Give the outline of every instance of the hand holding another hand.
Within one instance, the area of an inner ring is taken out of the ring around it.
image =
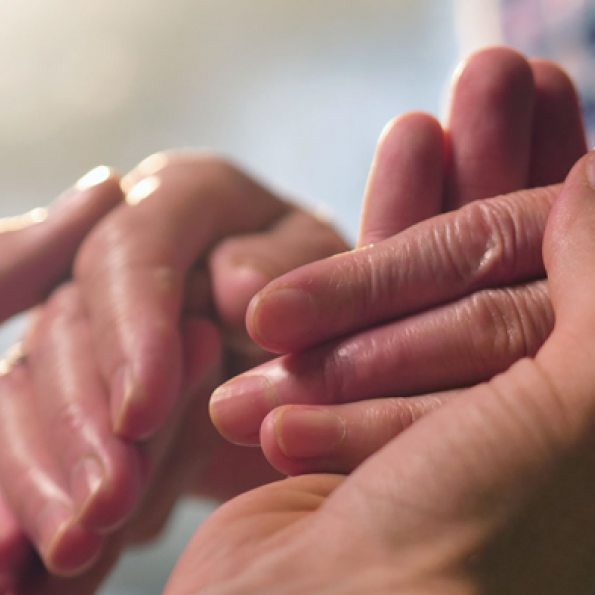
[[[253,300],[248,311],[247,325],[255,341],[267,349],[287,354],[233,379],[216,392],[211,403],[212,417],[225,436],[239,443],[261,443],[270,462],[284,473],[347,472],[421,416],[458,394],[458,390],[494,376],[522,357],[534,355],[550,333],[554,320],[543,270],[541,247],[547,215],[560,187],[533,188],[537,185],[559,182],[585,148],[577,98],[569,79],[556,67],[544,61],[529,62],[512,51],[500,48],[484,51],[471,58],[458,79],[453,96],[450,130],[446,136],[431,117],[413,113],[395,121],[381,139],[369,182],[359,243],[362,249],[298,269],[274,281]],[[421,221],[453,206],[459,209]],[[477,200],[508,192],[491,200]]]
[[[558,595],[587,595],[594,591],[595,537],[593,446],[595,419],[595,298],[595,152],[578,161],[558,194],[547,223],[543,251],[556,323],[553,332],[534,358],[524,358],[489,381],[462,391],[459,396],[423,417],[362,464],[348,477],[333,475],[304,475],[259,488],[225,504],[199,529],[170,579],[166,595],[267,595],[281,592],[344,595],[364,593],[411,595],[476,595],[487,593]]]

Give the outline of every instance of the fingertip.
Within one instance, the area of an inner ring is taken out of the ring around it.
[[[506,46],[494,46],[496,47],[483,48],[473,53],[461,62],[457,67],[454,74],[452,83],[455,90],[459,90],[459,85],[465,86],[479,80],[484,84],[497,86],[497,82],[490,79],[492,75],[508,78],[512,73],[525,79],[532,79],[532,74],[527,58],[521,53],[513,48]]]
[[[126,352],[134,356],[123,360],[113,374],[110,387],[110,406],[113,429],[118,437],[130,440],[145,440],[152,436],[166,422],[179,399],[183,373],[182,344],[179,329],[165,322],[153,320],[144,325],[134,338],[134,342],[126,346]]]
[[[17,579],[25,565],[32,551],[29,541],[19,526],[16,520],[0,496],[0,593],[7,591],[14,586]]]
[[[209,411],[212,422],[222,436],[232,443],[247,446],[254,446],[258,444],[260,426],[265,417],[277,404],[277,396],[274,388],[266,378],[256,375],[246,374],[230,380],[215,390],[212,395],[209,404]]]
[[[255,262],[236,258],[230,259],[221,256],[211,266],[213,282],[213,291],[219,317],[232,327],[239,327],[244,325],[249,305],[254,296],[277,276],[268,274]]]
[[[366,188],[358,242],[358,247],[383,240],[407,228],[440,212],[445,159],[445,136],[441,124],[432,116],[422,112],[411,112],[391,120],[382,131],[376,150]]]
[[[63,577],[73,577],[81,574],[95,563],[101,555],[105,538],[97,533],[90,531],[71,520],[58,528],[46,547],[42,547],[41,553],[46,568],[53,574]]]
[[[299,350],[310,343],[318,325],[320,318],[316,301],[308,291],[297,286],[284,283],[268,287],[261,291],[251,300],[246,313],[246,327],[251,338],[263,348],[273,353],[285,353],[289,350]],[[288,349],[288,345],[292,345],[293,349]]]
[[[524,79],[527,77],[532,78],[531,70],[525,57],[518,51],[510,47],[499,46],[480,49],[460,62],[454,72],[452,77],[448,119],[449,125],[459,114],[457,96],[461,94],[467,94],[469,90],[474,91],[476,84],[487,85],[491,88],[499,88],[498,81],[500,77],[507,77],[516,72]]]
[[[140,457],[134,444],[120,444],[105,457],[103,462],[92,456],[88,456],[78,463],[72,471],[71,488],[78,523],[89,529],[101,532],[112,531],[126,521],[140,500],[145,482]]]
[[[288,475],[297,475],[310,472],[337,471],[340,446],[347,436],[347,425],[341,417],[330,410],[320,407],[296,406],[283,406],[275,409],[267,415],[261,426],[260,439],[261,447],[266,458],[278,471]]]
[[[531,150],[531,165],[529,179],[529,186],[538,187],[563,182],[569,171],[579,158],[587,152],[587,146],[579,97],[572,81],[562,69],[548,60],[536,59],[530,61],[535,83],[535,101]]]

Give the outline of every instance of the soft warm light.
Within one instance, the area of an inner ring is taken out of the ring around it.
[[[97,185],[105,181],[111,177],[111,172],[110,168],[103,166],[99,166],[92,170],[80,179],[76,184],[76,188],[79,190],[84,190]]]
[[[138,164],[135,169],[136,171],[144,176],[151,176],[157,173],[167,165],[171,161],[171,157],[167,153],[161,152],[149,156]]]
[[[23,216],[29,218],[32,223],[40,223],[46,220],[48,216],[48,212],[46,208],[39,207],[34,209],[25,215]]]
[[[132,206],[136,205],[155,192],[161,184],[160,179],[156,176],[152,176],[137,183],[126,195],[126,202]]]
[[[29,212],[22,215],[0,219],[0,233],[18,231],[42,222],[46,220],[48,216],[48,211],[44,208],[36,208]]]

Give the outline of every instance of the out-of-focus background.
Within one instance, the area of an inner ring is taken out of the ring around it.
[[[353,240],[356,234],[361,198],[377,138],[387,120],[413,108],[444,115],[448,83],[460,53],[501,39],[497,0],[141,0],[0,0],[0,215],[12,215],[49,202],[87,171],[98,164],[112,165],[124,172],[152,152],[172,147],[206,147],[224,153],[288,195],[312,205],[325,205],[341,229]],[[210,508],[206,503],[184,505],[158,545],[128,555],[101,595],[151,595],[159,593],[181,549]],[[20,323],[11,323],[0,337],[0,349],[12,343],[20,331]],[[553,7],[576,5],[584,0],[548,1]]]
[[[123,172],[153,152],[174,147],[207,147],[226,154],[287,194],[317,206],[323,203],[349,238],[355,238],[362,194],[377,138],[386,122],[397,114],[417,108],[440,114],[447,82],[457,60],[451,0],[103,0],[0,0],[0,215],[16,214],[48,202],[97,164],[113,165]],[[209,509],[204,503],[184,505],[159,545],[128,555],[101,595],[151,595],[160,593],[177,556]],[[1,339],[7,347],[20,331],[20,323],[12,323]]]
[[[374,147],[382,127],[390,118],[411,108],[439,112],[445,86],[456,59],[451,0],[100,0],[26,0],[0,0],[0,210],[8,214],[46,203],[96,164],[103,163],[125,170],[153,152],[170,147],[209,147],[228,155],[293,196],[328,204],[342,228],[354,237],[362,192]]]

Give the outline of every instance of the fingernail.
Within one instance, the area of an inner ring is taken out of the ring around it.
[[[155,176],[151,176],[140,181],[129,190],[126,192],[125,199],[126,203],[131,206],[135,206],[153,194],[161,185],[161,181],[159,177]]]
[[[337,415],[328,411],[316,409],[292,408],[285,408],[275,417],[274,426],[278,444],[282,452],[289,458],[312,458],[331,454],[338,444],[342,442],[346,434],[346,427],[344,421]]]
[[[587,178],[591,187],[595,189],[595,151],[593,151],[588,158],[586,166],[586,172]]]
[[[85,190],[104,182],[112,176],[112,170],[106,166],[98,166],[79,179],[75,185],[76,190]]]
[[[49,209],[50,213],[58,212],[62,209],[72,209],[79,203],[84,203],[88,196],[85,191],[106,181],[114,175],[114,171],[106,166],[99,166],[89,172],[81,178],[68,190],[61,195],[54,201],[50,204]]]
[[[212,420],[223,435],[231,441],[239,444],[252,445],[258,444],[260,425],[268,413],[278,405],[278,401],[275,389],[269,380],[263,376],[245,375],[234,379],[221,386],[212,394],[210,402],[210,412]]]
[[[22,215],[12,217],[8,217],[0,219],[0,233],[16,231],[27,228],[40,223],[46,220],[48,216],[48,210],[45,208],[36,208]]]
[[[125,194],[128,194],[133,187],[144,178],[157,174],[171,162],[172,158],[170,154],[161,152],[151,155],[143,160],[130,172],[121,179],[121,187]]]
[[[132,373],[128,366],[122,366],[114,375],[112,382],[110,395],[112,422],[114,433],[121,435],[125,432],[127,418],[131,403],[134,397],[134,382]]]
[[[47,505],[38,518],[38,525],[39,549],[45,561],[53,559],[52,554],[59,542],[61,537],[65,532],[72,521],[73,516],[71,508],[60,502],[53,502]]]
[[[308,292],[295,288],[280,288],[265,292],[256,296],[256,301],[254,313],[254,327],[257,335],[268,343],[276,344],[279,338],[282,342],[285,338],[290,338],[293,342],[307,339],[318,322],[317,312],[314,301]]]
[[[87,456],[77,463],[73,469],[71,476],[71,488],[72,494],[76,508],[79,512],[79,517],[85,515],[85,511],[89,508],[95,497],[100,492],[105,477],[103,467],[97,459],[93,456]]]

